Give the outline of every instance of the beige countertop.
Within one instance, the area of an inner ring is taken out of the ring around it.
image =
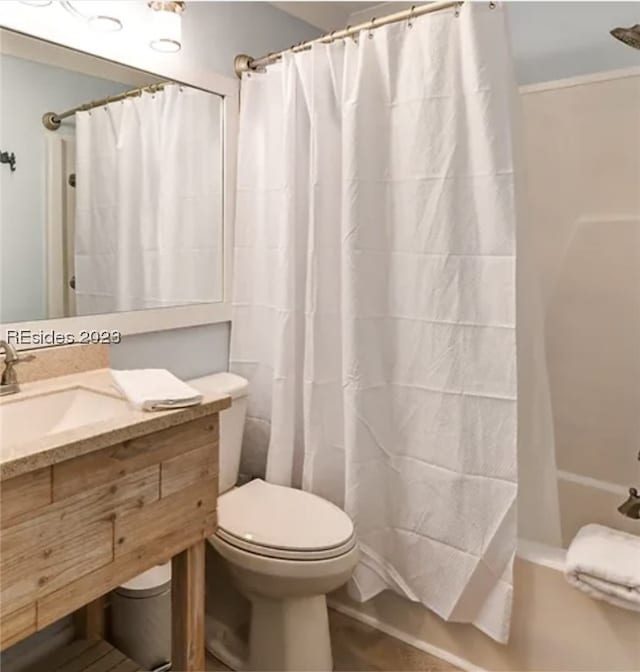
[[[111,445],[165,429],[224,410],[231,405],[231,398],[225,395],[205,394],[203,401],[200,405],[174,410],[148,412],[136,410],[129,406],[108,419],[49,434],[24,442],[9,444],[2,439],[2,428],[0,424],[0,481],[20,475],[104,448]],[[20,393],[0,398],[0,406],[17,402],[22,399],[44,395],[61,390],[79,387],[120,399],[121,395],[114,389],[109,369],[98,369],[22,384]]]

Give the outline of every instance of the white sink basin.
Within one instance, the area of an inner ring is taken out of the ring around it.
[[[106,420],[131,410],[126,401],[80,386],[75,386],[31,397],[4,401],[0,406],[0,438],[3,445],[14,445]]]

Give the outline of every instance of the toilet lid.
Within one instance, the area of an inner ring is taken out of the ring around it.
[[[218,536],[226,542],[252,553],[285,559],[321,559],[335,557],[350,550],[355,545],[354,526],[349,516],[333,504],[313,494],[292,488],[267,483],[259,479],[255,479],[222,495],[218,500]]]

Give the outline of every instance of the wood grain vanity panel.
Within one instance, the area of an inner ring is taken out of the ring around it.
[[[67,585],[63,588],[50,594],[38,601],[37,628],[41,629],[78,608],[106,593],[114,587],[126,582],[150,567],[165,563],[185,548],[205,539],[216,531],[216,516],[215,512],[207,515],[204,526],[201,520],[186,523],[181,529],[172,531],[156,539],[153,544],[139,547],[128,553],[117,558],[110,564]]]
[[[35,602],[39,598],[65,585],[71,581],[111,562],[113,557],[113,541],[112,524],[108,521],[98,521],[79,529],[72,528],[59,537],[49,537],[43,542],[36,538],[32,543],[2,553],[0,599],[3,615],[6,608],[13,608]]]
[[[88,640],[83,638],[77,640],[54,652],[47,657],[47,672],[108,672],[142,672],[141,666],[129,659],[122,653],[103,640]],[[42,661],[24,669],[24,672],[43,672]]]
[[[94,520],[111,520],[116,516],[128,510],[140,507],[159,499],[160,465],[152,465],[124,477],[81,492],[71,497],[56,501],[44,508],[39,510],[36,516],[25,514],[15,517],[11,524],[0,530],[0,542],[3,554],[9,549],[19,548],[21,544],[30,544],[35,536],[45,543],[47,539],[58,536],[72,527],[79,527]]]
[[[114,648],[104,640],[100,640],[94,642],[85,650],[63,665],[56,666],[56,672],[86,672],[87,668],[108,654]]]
[[[172,658],[173,668],[177,670],[204,670],[204,655],[205,650],[204,639],[205,593],[201,588],[205,580],[205,551],[204,542],[200,542],[174,557],[172,561],[172,603],[178,606],[174,609],[172,624]],[[195,639],[192,633],[197,633]]]
[[[57,501],[71,496],[92,487],[111,482],[150,465],[154,465],[202,447],[209,447],[217,443],[218,429],[218,415],[205,417],[180,425],[110,446],[106,448],[53,466],[53,499]]]
[[[30,604],[26,606],[8,614],[2,618],[2,627],[0,631],[0,640],[1,648],[3,649],[17,642],[36,631],[36,608],[35,604]]]
[[[204,577],[189,549],[202,546],[202,541],[215,532],[218,482],[218,414],[214,413],[140,437],[119,443],[28,473],[4,480],[0,494],[3,512],[0,533],[0,607],[2,648],[97,599],[143,571],[177,556],[183,558],[178,579],[184,604],[175,607],[181,614],[200,606],[197,591],[204,593]],[[179,660],[186,660],[191,671],[204,653],[203,636],[204,612],[190,615],[178,641]]]
[[[62,648],[55,651],[47,657],[47,663],[50,671],[60,672],[65,669],[68,664],[71,664],[86,652],[92,648],[96,647],[98,656],[106,650],[104,644],[94,642],[90,642],[79,639]],[[28,667],[26,672],[42,672],[42,663],[39,661],[32,666]]]
[[[213,477],[217,478],[217,443],[213,446],[205,446],[165,461],[161,465],[161,497],[166,497],[201,481]]]
[[[182,527],[189,524],[205,527],[209,514],[215,511],[217,498],[216,479],[210,477],[194,485],[189,486],[184,490],[162,498],[156,502],[137,511],[131,511],[119,517],[115,522],[115,554],[116,558],[147,544],[171,530],[178,530]]]
[[[0,487],[0,497],[2,506],[0,510],[0,518],[2,527],[12,524],[19,517],[26,518],[29,513],[33,514],[43,507],[51,503],[52,499],[52,480],[51,468],[47,467],[4,481]]]
[[[104,639],[106,630],[106,598],[102,596],[90,602],[73,614],[73,622],[76,636],[86,640]]]

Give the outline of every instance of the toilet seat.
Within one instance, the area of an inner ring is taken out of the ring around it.
[[[284,560],[321,560],[335,558],[352,550],[356,542],[353,523],[347,514],[331,503],[313,494],[292,488],[267,483],[258,478],[221,496],[218,500],[218,539],[249,553]]]

